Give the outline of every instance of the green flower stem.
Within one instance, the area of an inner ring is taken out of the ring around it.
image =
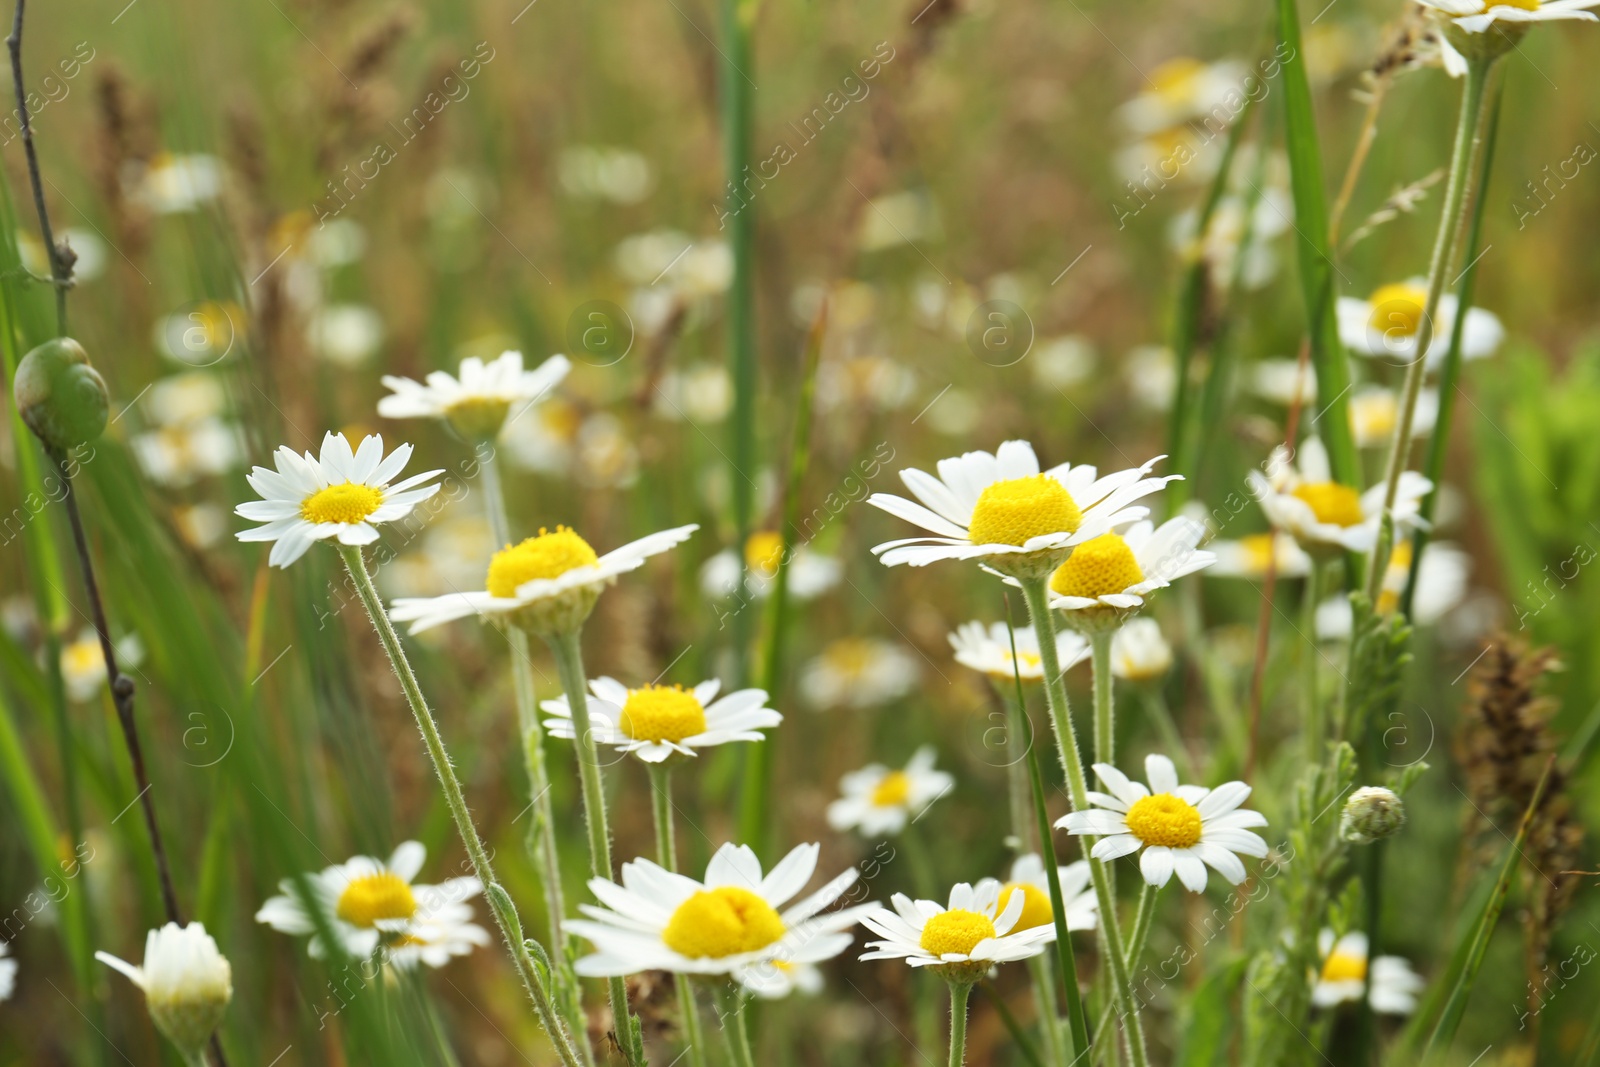
[[[1096,631],[1090,637],[1093,683],[1095,745],[1094,752],[1096,762],[1115,764],[1115,718],[1113,688],[1113,676],[1111,668],[1111,644],[1113,635],[1112,631]]]
[[[555,656],[562,684],[569,703],[574,726],[576,750],[593,877],[614,880],[609,831],[597,750],[587,700],[587,681],[582,659],[579,631],[575,629],[545,636]],[[626,1061],[634,1067],[643,1067],[644,1061],[637,1021],[630,1012],[624,978],[617,976],[608,979],[608,994],[618,1041]]]
[[[1145,883],[1142,890],[1134,927],[1128,946],[1127,967],[1130,975],[1135,971],[1146,944],[1153,923],[1156,899],[1160,887]]]
[[[1316,628],[1316,613],[1321,584],[1322,564],[1313,559],[1304,585],[1300,629],[1300,636],[1304,644],[1301,665],[1301,678],[1303,690],[1303,719],[1306,742],[1305,758],[1310,766],[1320,766],[1324,758],[1323,745],[1324,726],[1317,671],[1318,646]]]
[[[1071,722],[1069,704],[1057,654],[1055,621],[1049,607],[1047,583],[1043,578],[1022,579],[1021,584],[1038,640],[1050,713],[1074,811],[1088,810],[1087,789],[1082,763]],[[1106,865],[1092,855],[1093,836],[1082,835],[1082,846],[1090,868],[1106,943],[1108,967],[1133,1067],[1148,1067],[1148,1057],[1138,1003],[1129,985],[1124,946]]]
[[[1450,266],[1466,220],[1469,186],[1475,186],[1472,158],[1478,138],[1485,87],[1492,59],[1469,58],[1442,210],[1430,262],[1426,301],[1417,329],[1415,354],[1406,374],[1385,480],[1384,512],[1392,512],[1412,442],[1415,411],[1426,372],[1426,355],[1433,339],[1434,322]],[[1370,600],[1376,601],[1388,559],[1376,557],[1369,561],[1366,590]],[[1466,308],[1460,308],[1457,314],[1464,319]]]
[[[725,1035],[733,1063],[738,1067],[756,1067],[748,1032],[745,1009],[748,998],[738,986],[730,982],[720,995]]]
[[[485,847],[473,823],[462,790],[432,714],[370,576],[360,547],[340,545],[338,550],[403,689],[439,779],[445,799],[467,852],[521,979],[533,1003],[537,1015],[566,1067],[579,1067],[582,1063],[552,1002],[522,936],[522,925],[509,897],[498,882]]]
[[[651,783],[658,864],[670,871],[676,872],[676,856],[673,811],[671,796],[671,768],[664,764],[648,764]],[[688,1057],[693,1067],[705,1067],[707,1062],[697,1005],[692,982],[688,975],[675,972],[674,976]]]
[[[950,1041],[948,1067],[962,1067],[965,1061],[967,1009],[972,983],[951,980],[949,984],[951,1005]]]
[[[1065,1054],[1061,1044],[1060,1019],[1047,953],[1042,953],[1027,960],[1029,971],[1034,990],[1039,1021],[1039,1028],[1043,1036],[1047,1061],[1056,1067],[1067,1067],[1070,1058]]]
[[[1033,843],[1034,837],[1032,808],[1026,762],[1028,738],[1024,734],[1024,713],[1020,694],[1012,696],[1003,685],[996,685],[1005,708],[1005,729],[1008,787],[1011,818],[1017,853],[1021,855],[1034,851]]]

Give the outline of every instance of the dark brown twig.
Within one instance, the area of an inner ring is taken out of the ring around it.
[[[17,0],[12,31],[6,40],[12,66],[14,91],[20,120],[22,137],[34,202],[47,255],[56,296],[58,334],[63,337],[67,334],[66,294],[71,285],[71,264],[55,242],[46,207],[28,107],[21,63],[22,34],[26,0]]]

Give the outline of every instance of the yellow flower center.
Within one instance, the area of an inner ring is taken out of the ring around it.
[[[486,587],[491,596],[511,599],[521,585],[536,579],[553,579],[574,569],[596,565],[598,558],[591,546],[572,530],[559,525],[555,531],[549,533],[542,527],[538,536],[526,539],[515,546],[509,545],[494,554],[489,565]]]
[[[1145,579],[1143,573],[1131,549],[1120,535],[1107,533],[1077,546],[1070,557],[1056,570],[1051,580],[1051,588],[1060,595],[1093,598],[1103,595],[1120,593]]]
[[[1372,308],[1369,327],[1385,336],[1396,335],[1407,337],[1417,334],[1424,312],[1427,294],[1423,288],[1409,283],[1399,283],[1382,286],[1372,294],[1369,302]],[[1523,0],[1536,6],[1539,0]],[[1522,6],[1519,2],[1509,6]]]
[[[843,638],[831,643],[823,654],[823,658],[832,669],[850,678],[861,677],[876,658],[876,647],[872,642],[862,638]]]
[[[662,934],[664,944],[689,959],[718,958],[757,951],[780,939],[786,931],[780,916],[764,899],[752,892],[741,888],[724,886],[695,893],[677,907]]]
[[[1075,532],[1082,521],[1082,513],[1064,486],[1053,477],[1042,474],[996,482],[982,490],[969,524],[969,539],[976,544],[1001,544],[1021,546],[1034,537],[1049,534]]]
[[[964,909],[951,909],[929,918],[924,926],[919,943],[922,948],[932,954],[941,957],[950,953],[970,954],[974,947],[985,939],[995,937],[997,933],[992,921],[984,915]]]
[[[750,535],[745,546],[745,560],[748,568],[769,577],[775,575],[782,558],[783,550],[783,540],[781,534],[771,531],[762,531]]]
[[[1254,573],[1264,573],[1273,562],[1276,549],[1275,535],[1268,533],[1246,535],[1240,541],[1240,546],[1244,553],[1249,569]]]
[[[1053,911],[1049,895],[1039,887],[1031,883],[1010,882],[1002,888],[999,905],[1002,912],[1009,905],[1013,891],[1023,893],[1024,903],[1020,917],[1011,932],[1018,932],[1043,926],[1050,925],[1053,921]]]
[[[1364,519],[1359,495],[1354,489],[1335,482],[1304,483],[1293,489],[1291,495],[1306,503],[1311,509],[1317,522],[1344,527],[1359,525]]]
[[[1375,440],[1392,434],[1398,417],[1398,403],[1394,394],[1387,392],[1375,392],[1351,398],[1350,410],[1351,427],[1360,439]]]
[[[347,482],[342,484],[329,486],[304,499],[301,506],[301,518],[313,523],[335,523],[350,524],[362,522],[381,505],[383,497],[380,490],[364,485]]]
[[[1500,6],[1508,6],[1530,11],[1536,11],[1540,9],[1541,4],[1541,0],[1496,0],[1496,4]]]
[[[1161,64],[1152,71],[1150,78],[1157,94],[1170,103],[1178,103],[1187,99],[1191,93],[1194,81],[1205,69],[1205,64],[1191,57],[1176,57]]]
[[[1364,957],[1335,951],[1326,961],[1323,967],[1321,977],[1323,981],[1330,982],[1353,981],[1364,981],[1367,973],[1367,961]]]
[[[417,909],[417,903],[408,884],[389,870],[354,878],[341,893],[336,905],[336,914],[340,919],[357,927],[371,928],[380,920],[404,920],[412,918]]]
[[[105,662],[98,639],[73,642],[64,649],[62,655],[63,673],[70,675],[84,675],[104,671]]]
[[[678,686],[650,685],[630,691],[621,711],[620,729],[631,739],[646,741],[679,741],[706,731],[707,721],[703,707],[693,692]]]
[[[1142,798],[1131,806],[1125,818],[1129,831],[1148,846],[1164,846],[1172,848],[1190,848],[1200,840],[1202,832],[1202,822],[1198,809],[1176,795],[1164,793]]]
[[[891,807],[905,804],[909,797],[911,789],[911,779],[905,771],[896,770],[888,773],[880,781],[871,795],[872,805],[879,807]]]

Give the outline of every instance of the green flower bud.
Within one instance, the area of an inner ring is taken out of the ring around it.
[[[1340,834],[1345,841],[1357,844],[1367,844],[1392,836],[1402,828],[1406,821],[1404,806],[1399,796],[1390,789],[1382,787],[1363,787],[1354,791],[1346,802],[1341,815]]]
[[[26,354],[18,365],[13,384],[13,395],[23,420],[50,451],[60,453],[97,439],[107,426],[108,394],[104,381],[92,366],[82,346],[72,338],[60,337],[44,343]]]

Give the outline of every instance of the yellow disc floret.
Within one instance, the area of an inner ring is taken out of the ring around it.
[[[1365,957],[1347,953],[1335,951],[1327,959],[1322,969],[1321,978],[1324,982],[1365,981],[1367,970],[1367,961]]]
[[[1002,911],[1009,905],[1013,891],[1022,893],[1024,898],[1021,914],[1011,932],[1018,932],[1048,925],[1053,922],[1053,911],[1049,895],[1036,885],[1026,882],[1012,882],[1006,884],[1000,893],[999,906]]]
[[[1176,795],[1163,793],[1142,798],[1131,806],[1125,818],[1129,831],[1146,845],[1174,848],[1190,848],[1201,839],[1202,822],[1198,809]]]
[[[693,692],[680,686],[649,685],[630,691],[621,711],[619,727],[632,740],[659,742],[666,741],[676,742],[705,732],[707,724],[704,708]]]
[[[515,546],[510,545],[494,554],[489,565],[486,588],[493,597],[512,598],[520,586],[535,579],[552,579],[578,568],[596,565],[598,558],[591,546],[572,530],[559,525],[552,533],[541,528],[538,536],[526,539]]]
[[[905,804],[910,796],[911,788],[911,779],[905,771],[896,770],[886,773],[872,792],[871,801],[875,807],[891,807]]]
[[[1352,488],[1333,482],[1303,483],[1292,490],[1291,495],[1307,504],[1311,509],[1317,522],[1342,527],[1356,526],[1365,521],[1359,494]]]
[[[1070,557],[1056,570],[1051,580],[1052,591],[1064,596],[1094,598],[1109,594],[1118,594],[1144,580],[1144,575],[1130,547],[1120,535],[1107,533],[1077,546]]]
[[[372,928],[379,920],[406,920],[412,918],[417,909],[417,903],[407,882],[389,870],[353,878],[341,893],[336,905],[336,914],[340,919],[357,927]]]
[[[1056,478],[1041,474],[995,482],[983,490],[975,506],[969,526],[969,539],[976,544],[999,544],[1022,546],[1032,538],[1043,535],[1075,532],[1082,521],[1082,513],[1064,486]]]
[[[1372,294],[1369,302],[1372,308],[1369,327],[1385,336],[1411,337],[1417,333],[1425,310],[1427,294],[1423,288],[1409,283],[1399,283],[1382,286]]]
[[[696,892],[676,908],[662,934],[664,944],[681,955],[693,959],[720,958],[757,951],[779,940],[786,933],[781,917],[764,899],[749,890],[728,886]]]
[[[745,546],[745,565],[751,570],[768,577],[775,575],[782,558],[783,550],[783,538],[779,533],[771,531],[761,531],[750,535]]]
[[[992,921],[984,915],[964,909],[950,909],[928,919],[924,926],[919,942],[921,948],[936,956],[942,957],[947,954],[970,954],[974,947],[985,939],[996,937],[996,930]]]
[[[301,518],[313,523],[331,523],[352,524],[362,522],[380,506],[383,498],[380,490],[366,485],[348,482],[324,488],[304,499],[301,506]]]
[[[1152,70],[1150,80],[1157,94],[1171,103],[1182,103],[1189,98],[1196,80],[1206,69],[1205,64],[1193,57],[1175,57],[1162,63]]]

